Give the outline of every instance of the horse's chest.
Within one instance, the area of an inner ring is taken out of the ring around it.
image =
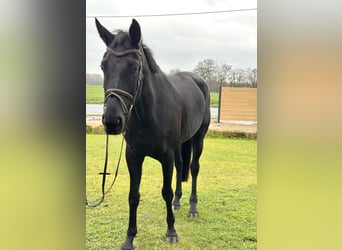
[[[147,131],[143,132],[126,135],[126,140],[127,144],[131,147],[137,152],[143,155],[146,155],[154,157],[154,156],[162,154],[167,151],[170,147],[170,140],[167,139],[165,135],[161,134],[157,134],[150,131]]]

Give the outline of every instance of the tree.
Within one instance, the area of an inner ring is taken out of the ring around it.
[[[248,82],[249,83],[251,87],[257,87],[257,70],[256,68],[252,69],[251,68],[247,68],[246,72],[247,76]]]
[[[195,73],[202,77],[207,83],[208,81],[209,86],[213,84],[215,81],[215,61],[211,59],[205,59],[197,64],[195,67],[194,72]]]
[[[228,65],[224,63],[216,63],[216,67],[217,81],[219,84],[221,86],[228,81],[229,73],[231,71],[232,67],[231,65]]]
[[[219,91],[219,87],[223,84],[228,80],[229,71],[231,70],[232,66],[224,63],[218,63],[218,62],[211,59],[205,59],[197,64],[194,69],[193,72],[197,74],[203,78],[208,84],[211,92],[217,92]]]
[[[103,77],[101,75],[97,74],[86,74],[86,84],[91,85],[102,85],[103,83]]]
[[[174,74],[182,71],[178,68],[174,68],[174,69],[169,70],[169,74]]]
[[[229,72],[229,78],[228,76],[229,81],[229,85],[235,87],[239,87],[246,86],[247,84],[247,82],[246,71],[245,71],[242,69],[234,69]]]

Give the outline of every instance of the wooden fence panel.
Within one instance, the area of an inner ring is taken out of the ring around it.
[[[222,87],[221,92],[219,116],[219,122],[224,121],[257,121],[257,88],[252,88],[230,87]]]

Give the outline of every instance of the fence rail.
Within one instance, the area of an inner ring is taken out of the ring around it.
[[[257,88],[252,88],[230,87],[221,87],[220,97],[219,104],[219,113],[218,120],[219,122],[226,121],[257,121]]]

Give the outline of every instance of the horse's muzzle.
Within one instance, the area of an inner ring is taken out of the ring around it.
[[[108,134],[112,134],[114,135],[119,134],[123,132],[124,126],[125,120],[124,122],[124,117],[116,116],[108,116],[104,114],[103,114],[102,118],[102,122],[104,126],[105,132]]]

